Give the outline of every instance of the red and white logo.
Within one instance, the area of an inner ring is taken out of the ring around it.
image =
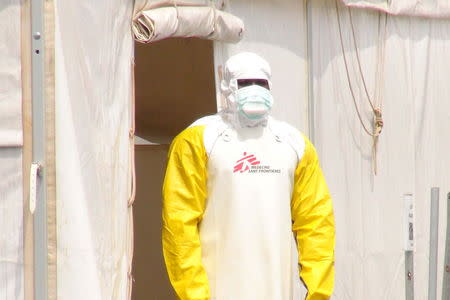
[[[250,170],[251,166],[259,165],[260,163],[255,156],[256,155],[251,154],[247,155],[247,152],[244,152],[243,155],[244,157],[235,162],[237,163],[235,164],[233,173],[239,172],[242,173],[247,171]]]

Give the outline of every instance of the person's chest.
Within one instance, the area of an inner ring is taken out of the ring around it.
[[[275,184],[279,181],[292,181],[298,160],[296,153],[289,143],[272,133],[268,128],[258,131],[246,130],[238,132],[234,130],[228,130],[218,137],[214,145],[209,154],[208,161],[208,177],[222,180],[243,181],[250,183],[260,184],[266,182]]]

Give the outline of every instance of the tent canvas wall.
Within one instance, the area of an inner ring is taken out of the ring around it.
[[[408,279],[405,270],[405,243],[408,233],[403,223],[406,213],[403,193],[413,193],[415,208],[415,248],[414,271],[415,299],[428,299],[428,279],[430,216],[430,188],[437,185],[442,189],[441,198],[438,263],[438,298],[442,291],[442,281],[444,274],[444,252],[446,213],[445,194],[450,190],[449,155],[449,131],[448,98],[450,87],[444,79],[449,69],[450,20],[425,19],[405,16],[394,17],[381,12],[352,9],[355,36],[366,81],[370,94],[382,107],[385,125],[378,144],[378,175],[374,176],[372,170],[372,138],[365,134],[357,117],[348,86],[339,38],[335,2],[315,1],[312,8],[312,32],[320,32],[312,40],[312,66],[311,75],[313,79],[315,111],[316,140],[322,159],[322,164],[334,197],[338,232],[337,237],[337,271],[342,275],[337,277],[336,299],[405,299],[405,283]],[[350,74],[366,124],[371,121],[370,107],[365,98],[365,94],[357,63],[356,51],[353,42],[349,10],[339,5],[343,32],[344,47],[349,59]]]
[[[449,103],[450,87],[446,81],[450,68],[450,22],[447,18],[449,11],[445,1],[390,1],[388,6],[378,1],[345,1],[349,6],[363,6],[370,9],[350,9],[338,2],[319,0],[305,2],[290,0],[279,1],[231,0],[218,3],[219,7],[241,18],[246,26],[244,40],[234,45],[214,41],[214,66],[216,85],[219,77],[218,71],[228,56],[242,50],[256,51],[266,57],[273,69],[274,95],[279,104],[274,110],[275,117],[285,120],[309,134],[315,142],[334,201],[337,229],[335,299],[405,299],[405,264],[404,193],[413,193],[415,208],[414,286],[416,299],[426,299],[428,291],[429,190],[432,185],[441,187],[441,200],[438,257],[438,297],[443,289],[446,204],[443,196],[449,189]],[[133,164],[134,160],[133,81],[134,51],[131,27],[133,13],[151,2],[122,0],[106,1],[32,1],[7,0],[0,5],[0,155],[2,180],[0,184],[0,299],[32,299],[44,291],[50,299],[127,299],[131,291],[132,235],[133,227],[131,204],[135,190]],[[43,167],[37,190],[47,187],[46,203],[38,195],[34,220],[44,216],[48,238],[42,239],[38,230],[33,237],[28,191],[31,153],[40,147]],[[365,97],[363,77],[373,101],[382,105],[385,125],[377,143],[378,174],[374,176],[372,166],[372,139],[364,133],[356,114],[348,82],[352,85],[363,122],[370,127],[372,115]],[[44,16],[31,18],[30,7]],[[348,79],[343,54],[347,57]],[[40,97],[45,100],[43,106],[36,100]],[[39,246],[46,251],[37,256]],[[35,29],[44,24],[38,36]],[[217,96],[217,107],[224,105]],[[35,115],[40,105],[41,116]],[[33,290],[33,278],[38,288]],[[401,16],[386,15],[384,11]]]
[[[22,90],[21,65],[21,42],[16,37],[21,35],[21,7],[19,1],[5,1],[0,6],[0,46],[1,68],[0,77],[0,173],[1,177],[0,186],[0,288],[0,299],[12,299],[16,296],[23,297],[24,274],[23,261],[23,206],[22,183],[23,174],[22,169],[23,142],[22,133],[22,107],[21,103],[23,95]]]

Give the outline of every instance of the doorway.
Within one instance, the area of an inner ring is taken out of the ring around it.
[[[182,38],[184,39],[169,39],[150,44],[136,43],[135,48],[136,136],[135,154],[136,174],[136,198],[134,204],[134,229],[133,288],[132,300],[175,300],[176,296],[169,282],[162,254],[161,237],[161,218],[162,200],[161,191],[165,170],[167,154],[171,139],[201,116],[213,114],[217,111],[214,74],[213,41]]]

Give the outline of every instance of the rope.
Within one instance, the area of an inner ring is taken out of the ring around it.
[[[379,43],[384,45],[382,47],[378,47],[377,56],[377,61],[380,61],[380,48],[381,50],[381,63],[377,64],[377,68],[376,72],[377,76],[376,81],[376,91],[383,89],[378,85],[380,85],[384,88],[383,76],[380,75],[379,68],[381,68],[384,74],[385,52],[385,45],[387,26],[387,18],[388,14],[385,12],[384,29],[382,39],[380,31],[381,25],[381,13],[379,13],[378,27],[379,29],[378,35]],[[383,121],[381,117],[382,101],[380,100],[376,102],[380,103],[379,104],[379,109],[375,111],[375,117],[374,121],[376,133],[378,133],[377,137],[373,137],[373,149],[372,147],[373,160],[372,162],[375,175],[377,174],[378,164],[377,154],[378,142],[378,137],[381,132],[383,125]],[[381,93],[375,94],[375,100],[379,99]]]
[[[366,96],[369,103],[373,111],[375,112],[375,108],[373,103],[370,98],[365,80],[362,70],[362,67],[360,61],[359,49],[358,49],[356,41],[354,26],[351,10],[349,7],[347,7],[349,15],[349,19],[350,21],[352,34],[354,46],[356,54],[358,66],[360,74],[363,84]]]
[[[378,169],[377,156],[378,140],[383,126],[383,122],[380,109],[375,109],[375,114],[374,118],[375,130],[374,136],[372,136],[373,141],[372,150],[372,162],[374,173],[376,176]]]
[[[131,110],[130,119],[131,121],[129,133],[129,161],[130,167],[129,171],[131,174],[131,187],[130,196],[127,201],[128,211],[128,223],[127,238],[128,242],[127,247],[127,253],[129,257],[129,262],[127,274],[128,283],[127,296],[127,300],[131,300],[132,296],[133,284],[134,280],[132,272],[134,249],[134,233],[133,210],[133,205],[136,195],[136,177],[135,154],[135,84],[135,63],[134,58],[131,64],[131,79],[132,83],[131,96]]]
[[[179,19],[179,12],[177,2],[177,0],[173,0],[173,5],[176,11],[177,19],[178,21]]]
[[[216,31],[217,25],[216,23],[217,19],[217,15],[215,2],[212,0],[210,2],[210,6],[213,11],[213,25],[212,32],[208,35],[213,35]]]
[[[357,104],[355,94],[351,83],[350,74],[348,67],[347,56],[346,58],[344,47],[342,33],[341,25],[338,6],[338,0],[335,1],[336,6],[336,10],[338,23],[339,32],[341,48],[343,56],[344,63],[346,71],[348,85],[350,90],[355,108],[360,122],[364,130],[368,135],[373,136],[375,135],[369,131],[363,121]]]
[[[370,95],[369,95],[362,68],[361,60],[360,59],[359,50],[357,46],[355,33],[353,20],[350,7],[348,10],[352,33],[354,47],[355,49],[360,76],[363,83],[364,88],[366,96],[372,110],[373,116],[373,132],[370,132],[364,123],[362,119],[361,115],[356,99],[354,90],[351,82],[350,75],[347,58],[345,52],[342,33],[342,29],[339,10],[338,4],[338,0],[336,0],[335,3],[339,34],[341,47],[346,73],[348,85],[351,93],[354,106],[360,123],[364,130],[368,135],[372,137],[373,141],[372,154],[373,152],[373,167],[375,175],[377,174],[377,150],[378,138],[381,133],[384,124],[383,121],[381,107],[376,107],[371,99]],[[385,29],[384,34],[386,34],[387,15],[386,17],[385,22]],[[384,62],[384,50],[383,52],[383,64]],[[377,80],[378,82],[379,76],[378,75]]]

